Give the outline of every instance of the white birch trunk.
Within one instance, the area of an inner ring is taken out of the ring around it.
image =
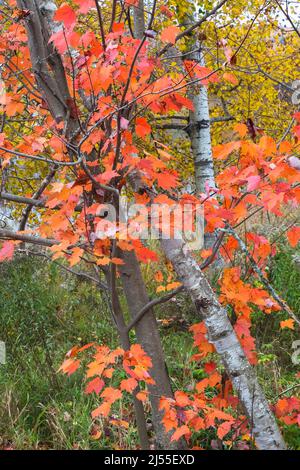
[[[212,188],[216,188],[214,168],[212,153],[211,137],[210,120],[208,94],[206,86],[195,86],[190,95],[190,99],[192,100],[194,107],[194,111],[191,111],[189,117],[189,135],[191,142],[191,147],[193,155],[195,172],[195,185],[197,193],[205,193],[208,187]],[[191,54],[190,58],[198,62],[201,66],[205,66],[203,52],[199,50],[195,53]]]
[[[194,302],[200,319],[204,321],[208,332],[208,339],[215,347],[216,351],[220,354],[223,364],[244,409],[250,424],[257,448],[261,450],[278,450],[286,448],[277,424],[262,390],[259,384],[254,370],[249,363],[242,348],[225,310],[218,301],[216,296],[209,283],[192,256],[185,248],[181,240],[163,240],[161,244],[165,254],[172,263],[179,279],[182,283]]]
[[[190,111],[188,133],[190,138],[194,164],[195,186],[197,194],[205,193],[211,189],[214,190],[216,187],[214,165],[212,152],[211,133],[209,106],[208,91],[206,86],[202,85],[198,85],[191,90],[190,98],[194,106],[194,111]],[[204,245],[206,249],[212,248],[216,241],[216,237],[215,233],[210,233],[206,232],[204,236]],[[192,53],[189,58],[197,62],[202,66],[206,66],[203,54],[198,43],[199,48],[197,52]],[[218,254],[212,267],[215,268],[223,268],[223,261],[220,255]],[[197,48],[197,42],[190,47]]]

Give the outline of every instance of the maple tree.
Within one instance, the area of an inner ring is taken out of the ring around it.
[[[241,236],[240,227],[258,213],[267,213],[283,219],[285,207],[298,208],[300,194],[297,162],[300,114],[289,108],[293,123],[282,136],[270,135],[239,111],[229,139],[223,144],[219,139],[226,123],[234,118],[228,113],[219,119],[219,127],[212,138],[210,128],[211,121],[208,90],[220,95],[223,85],[239,86],[239,75],[251,65],[238,60],[250,34],[257,27],[252,19],[242,26],[235,40],[227,39],[227,25],[217,43],[218,61],[205,56],[205,48],[216,42],[209,34],[219,21],[243,14],[243,2],[233,8],[230,1],[204,2],[199,17],[194,2],[153,2],[151,11],[144,14],[143,0],[126,2],[100,2],[92,0],[53,3],[28,0],[9,0],[1,6],[0,16],[3,27],[0,57],[6,94],[2,102],[2,119],[0,147],[2,181],[1,200],[9,202],[14,220],[22,220],[17,230],[1,229],[0,261],[11,260],[23,242],[48,247],[53,259],[67,262],[70,270],[80,262],[92,266],[97,276],[96,285],[106,293],[114,322],[120,337],[121,348],[112,351],[108,346],[92,344],[72,348],[61,368],[62,373],[73,374],[81,366],[80,353],[96,351],[87,367],[85,394],[98,394],[102,403],[92,413],[92,419],[109,418],[111,408],[125,393],[132,394],[141,447],[148,448],[149,442],[143,403],[150,401],[157,448],[184,448],[198,432],[214,427],[220,440],[238,440],[240,448],[280,449],[285,447],[278,425],[255,375],[257,359],[255,340],[252,335],[252,313],[256,307],[266,314],[284,312],[281,329],[299,328],[300,320],[269,282],[266,268],[269,258],[276,253],[276,242],[251,229]],[[201,323],[191,326],[197,351],[192,360],[203,364],[206,376],[187,391],[172,391],[153,308],[169,300],[183,289],[190,295]],[[187,250],[184,241],[175,237],[164,238],[164,221],[159,218],[160,248],[125,232],[125,225],[144,227],[140,214],[123,223],[120,195],[143,206],[148,220],[152,204],[183,205],[187,202],[204,207],[206,246],[194,252]],[[180,150],[192,147],[196,191],[187,190],[187,163],[182,170],[173,138],[177,119],[189,120],[188,139],[180,143]],[[274,407],[275,414],[286,424],[299,423],[299,398],[281,399]],[[266,38],[273,36],[266,19],[276,20],[276,1],[271,10],[253,1],[248,11],[266,28]],[[164,296],[149,300],[141,266],[153,263],[158,292],[165,292]],[[205,272],[208,267],[214,267],[218,255],[224,264],[216,289],[212,289]],[[300,228],[293,222],[283,232],[292,247],[296,247],[300,238]],[[126,299],[131,320],[126,323],[120,296],[120,285]],[[296,46],[295,30],[284,34],[291,50]],[[110,205],[118,216],[114,223],[102,216]],[[246,87],[234,98],[236,108],[241,110]],[[252,42],[248,52],[253,61],[257,60],[257,42]],[[283,59],[285,53],[274,34],[274,56],[280,49]],[[126,377],[115,383],[117,368],[126,373]],[[220,364],[209,359],[213,352],[220,354]],[[132,344],[129,332],[135,328],[137,344]],[[112,424],[127,426],[126,422],[112,419]],[[242,258],[246,269],[239,266]]]

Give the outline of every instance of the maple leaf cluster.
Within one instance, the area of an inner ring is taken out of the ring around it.
[[[94,343],[90,343],[82,347],[73,347],[66,355],[66,359],[58,370],[70,376],[78,370],[82,363],[82,359],[78,359],[78,354],[93,348],[96,352],[92,356],[92,361],[86,364],[86,375],[87,383],[85,387],[85,393],[90,394],[95,393],[102,402],[91,414],[93,419],[101,416],[109,419],[110,424],[119,425],[119,420],[109,417],[112,405],[119,400],[120,400],[125,392],[131,394],[136,391],[135,395],[137,399],[143,402],[147,399],[149,392],[145,389],[140,389],[139,386],[155,384],[149,372],[152,366],[152,362],[150,358],[144,351],[139,344],[133,344],[127,352],[120,348],[112,350],[108,347],[104,345],[100,346]],[[120,374],[120,370],[125,372],[128,378],[122,379]]]

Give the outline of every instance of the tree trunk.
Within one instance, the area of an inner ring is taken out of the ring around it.
[[[205,193],[208,185],[211,189],[216,187],[215,180],[214,167],[212,153],[211,137],[208,92],[205,86],[198,85],[193,88],[190,97],[194,106],[194,111],[190,111],[189,120],[189,133],[194,161],[195,175],[195,185],[197,193]],[[197,53],[193,53],[188,57],[197,62],[202,66],[205,66],[203,53],[200,49]],[[193,44],[194,48],[197,44]]]
[[[249,363],[242,348],[225,310],[218,301],[210,285],[194,259],[185,249],[183,243],[179,240],[162,240],[161,244],[164,252],[173,265],[178,277],[191,297],[195,304],[199,319],[204,321],[208,332],[209,341],[213,344],[220,355],[225,368],[238,395],[250,423],[257,448],[261,450],[277,450],[286,448],[277,424],[262,390],[259,384],[254,370]]]
[[[152,308],[135,326],[137,340],[142,346],[152,360],[153,366],[150,372],[151,376],[155,380],[155,385],[149,387],[152,412],[152,419],[156,442],[158,449],[181,449],[185,447],[184,441],[174,442],[172,444],[170,438],[172,433],[166,433],[162,421],[163,414],[159,409],[160,396],[172,397],[173,395],[169,376],[160,339],[157,322]],[[125,263],[118,268],[121,276],[123,287],[129,310],[132,319],[134,319],[140,311],[149,301],[149,300],[139,264],[134,251],[125,251],[119,254]]]
[[[145,19],[144,4],[144,0],[139,0],[137,7],[133,7],[134,11],[133,17],[134,21],[134,33],[135,37],[140,39],[143,37],[145,29]]]
[[[111,296],[108,300],[109,306],[112,311],[112,316],[114,320],[119,334],[120,342],[122,346],[125,351],[129,350],[131,345],[130,343],[129,332],[126,331],[126,325],[123,313],[118,294],[115,291],[109,270],[106,270],[105,273],[107,284],[109,287]],[[137,388],[133,394],[133,401],[135,412],[136,421],[140,444],[142,449],[145,450],[150,449],[150,444],[148,436],[147,427],[144,409],[142,402],[135,397],[140,388]]]

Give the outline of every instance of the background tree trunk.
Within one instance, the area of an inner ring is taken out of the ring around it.
[[[206,86],[202,85],[198,85],[192,88],[190,98],[194,106],[194,111],[190,111],[189,118],[188,134],[191,142],[191,149],[193,154],[195,181],[195,187],[197,194],[202,194],[207,192],[211,188],[212,190],[216,188],[214,165],[212,153],[211,135],[208,90]],[[204,67],[205,65],[204,54],[200,45],[197,41],[192,43],[191,47],[199,50],[190,54],[189,58],[195,61]],[[215,233],[206,232],[204,235],[204,245],[206,249],[212,248],[215,243],[217,238]],[[223,265],[220,255],[217,254],[214,264],[214,268],[219,267]]]
[[[159,408],[160,397],[164,396],[169,397],[173,396],[170,380],[160,339],[157,322],[153,310],[151,308],[135,326],[137,340],[150,357],[152,361],[153,366],[150,372],[151,376],[155,380],[155,385],[149,387],[150,394],[149,398],[151,403],[152,411],[152,419],[156,442],[158,449],[178,449],[186,447],[182,441],[176,442],[171,442],[170,438],[173,433],[166,433],[162,420],[163,415]],[[131,318],[134,319],[141,310],[149,301],[149,300],[139,264],[134,251],[124,251],[120,255],[124,262],[120,267],[121,279]]]

